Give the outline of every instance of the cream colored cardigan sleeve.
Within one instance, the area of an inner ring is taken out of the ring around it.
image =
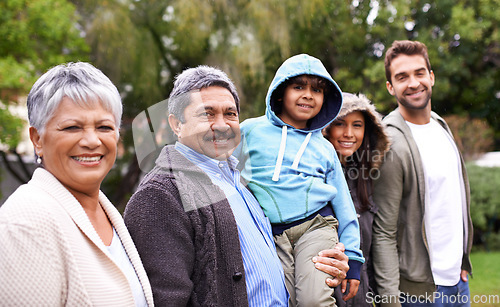
[[[134,300],[126,277],[111,258],[105,246],[92,226],[82,207],[70,193],[48,171],[38,168],[30,182],[18,188],[0,208],[0,302],[7,305],[42,306],[134,306]],[[151,287],[134,245],[119,213],[101,192],[99,199],[117,232],[134,267],[141,283],[149,306],[153,306]]]

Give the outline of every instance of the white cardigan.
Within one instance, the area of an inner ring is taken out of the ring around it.
[[[24,306],[135,306],[133,295],[126,277],[111,257],[106,247],[93,227],[81,205],[65,187],[50,173],[42,168],[38,168],[29,183],[19,187],[0,208],[0,304]],[[153,299],[150,284],[134,244],[120,214],[101,191],[99,200],[119,236],[142,285],[148,306],[153,306]]]

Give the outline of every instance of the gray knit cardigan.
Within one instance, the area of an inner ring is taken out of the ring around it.
[[[163,148],[152,171],[147,174],[128,203],[124,215],[125,222],[136,245],[151,283],[155,305],[160,306],[248,306],[243,264],[239,241],[237,226],[229,204],[222,190],[211,182],[210,178],[200,169],[179,153],[172,145]]]

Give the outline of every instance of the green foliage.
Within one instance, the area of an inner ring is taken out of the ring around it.
[[[107,0],[79,0],[74,2],[83,16],[87,42],[92,46],[91,58],[117,85],[123,96],[125,114],[123,139],[125,148],[133,152],[133,145],[127,123],[141,111],[168,97],[174,76],[187,67],[205,64],[217,66],[227,72],[237,85],[241,100],[240,120],[264,114],[267,89],[276,70],[286,58],[299,53],[308,53],[321,59],[343,91],[365,93],[385,115],[396,106],[395,100],[386,90],[383,57],[385,51],[395,39],[418,39],[427,44],[436,78],[432,102],[435,110],[442,115],[453,114],[469,114],[473,118],[486,118],[495,131],[500,131],[500,123],[494,114],[499,114],[500,108],[496,94],[500,88],[498,14],[492,13],[498,6],[500,0],[444,0],[418,1],[396,0],[383,1],[357,0],[347,2],[338,0],[289,1],[269,0],[236,1],[218,0],[211,1],[201,0]],[[119,168],[131,161],[118,161]]]
[[[497,94],[500,83],[499,66],[500,50],[498,25],[499,15],[492,13],[498,6],[500,0],[380,1],[360,0],[348,2],[336,0],[291,1],[265,0],[239,1],[172,0],[168,1],[120,0],[100,2],[95,0],[81,0],[76,2],[87,20],[88,40],[92,47],[92,56],[122,89],[128,86],[124,101],[131,116],[168,96],[174,76],[186,67],[202,64],[216,65],[227,71],[239,87],[242,103],[242,119],[263,114],[265,93],[276,69],[289,56],[299,53],[308,53],[321,59],[343,90],[351,92],[364,92],[379,108],[382,113],[387,113],[395,107],[395,100],[386,92],[383,68],[383,54],[392,41],[398,39],[418,39],[427,44],[437,80],[434,90],[433,103],[435,110],[442,115],[467,112],[473,117],[485,117],[496,131],[500,131],[500,122],[495,116],[500,110]]]
[[[26,95],[37,78],[50,67],[68,61],[86,60],[87,46],[75,24],[76,19],[75,7],[66,0],[3,0],[0,4],[0,99],[2,103],[0,109],[0,143],[14,150],[20,140],[20,133],[23,126],[23,121],[10,113],[7,104],[17,102],[21,97]]]
[[[470,184],[471,196],[471,215],[475,233],[481,236],[482,244],[488,249],[500,250],[500,230],[495,228],[495,224],[500,222],[500,188],[500,168],[481,167],[473,164],[467,164],[467,170]]]
[[[4,109],[0,108],[0,121],[2,124],[0,127],[0,143],[4,144],[10,148],[14,148],[19,144],[20,138],[21,129],[23,128],[23,121],[19,118],[14,116]]]
[[[70,0],[74,4],[61,0],[4,0],[0,5],[0,97],[26,91],[37,77],[48,67],[78,57],[84,61],[86,52],[90,51],[89,59],[109,76],[121,92],[124,104],[123,146],[126,152],[134,152],[129,123],[135,116],[152,105],[167,98],[175,76],[185,68],[205,64],[221,67],[236,82],[241,99],[241,120],[264,114],[267,89],[277,68],[286,58],[299,53],[308,53],[321,59],[343,91],[365,93],[376,105],[381,113],[386,114],[396,106],[395,99],[386,92],[383,59],[384,52],[395,39],[417,39],[427,44],[431,61],[436,78],[432,99],[433,109],[442,115],[467,114],[472,118],[485,118],[496,133],[495,138],[500,141],[500,93],[500,33],[498,8],[500,0],[434,0],[424,1],[390,0],[382,1],[360,0],[345,1],[335,0],[288,1],[270,0],[210,0]],[[133,155],[117,162],[118,169],[128,169]]]
[[[8,110],[6,106],[0,103],[0,123],[2,123],[0,126],[0,143],[7,146],[9,148],[15,148],[20,141],[21,131],[24,123],[23,120],[11,114]]]
[[[75,12],[75,7],[67,1],[63,0],[5,0],[0,3],[0,52],[0,92],[4,97],[7,91],[25,94],[40,74],[50,67],[69,60],[85,60],[85,54],[88,50],[84,40],[80,36],[80,32],[75,26],[76,17]]]

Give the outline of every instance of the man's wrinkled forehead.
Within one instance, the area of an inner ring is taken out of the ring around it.
[[[194,104],[194,112],[196,113],[205,111],[209,111],[216,112],[220,109],[222,109],[222,111],[233,112],[237,113],[237,109],[235,105],[227,105],[222,103],[214,102],[205,102],[201,101],[201,102]]]
[[[199,90],[194,90],[189,92],[189,97],[190,101],[189,105],[193,105],[195,110],[214,110],[221,109],[225,111],[233,111],[238,113],[238,109],[233,96],[227,89],[220,87],[217,88],[223,89],[222,96],[220,92],[216,94],[204,90],[209,89],[215,87],[210,87]]]

